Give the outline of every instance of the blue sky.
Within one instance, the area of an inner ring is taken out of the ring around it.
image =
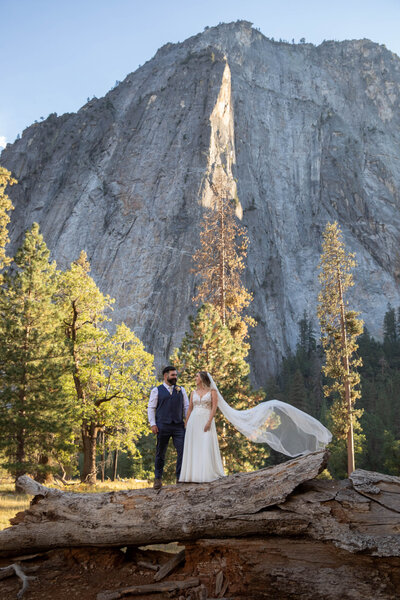
[[[113,85],[153,56],[159,47],[168,42],[178,42],[203,30],[207,26],[243,19],[253,22],[266,36],[298,41],[304,36],[307,42],[318,44],[325,39],[351,39],[368,38],[387,47],[400,56],[400,0],[259,0],[139,0],[0,0],[0,46],[1,68],[0,117],[0,147],[5,141],[10,142],[28,125],[53,112],[61,113],[77,111],[86,101],[87,97],[102,97]]]

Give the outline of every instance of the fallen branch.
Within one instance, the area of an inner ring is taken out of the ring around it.
[[[14,557],[14,561],[18,563],[23,562],[30,561],[39,557],[45,556],[49,553],[45,552],[41,552],[39,553],[31,554],[27,555],[23,555]]]
[[[127,595],[135,595],[166,592],[176,591],[199,586],[200,582],[198,578],[190,578],[183,581],[171,581],[151,584],[147,584],[132,586],[118,590],[100,592],[97,596],[97,600],[118,600]]]
[[[166,563],[160,568],[154,577],[154,581],[160,581],[167,576],[179,565],[184,562],[185,558],[185,549],[176,554]]]
[[[138,561],[137,564],[138,566],[151,570],[158,571],[159,569],[159,565],[157,565],[144,561]]]
[[[80,484],[80,482],[68,481],[60,475],[54,474],[54,479],[59,481],[64,487],[78,485]]]
[[[29,581],[36,580],[37,578],[33,576],[29,576],[25,574],[20,565],[14,563],[6,567],[0,568],[0,580],[11,576],[15,574],[22,582],[22,587],[17,596],[18,600],[22,597],[29,587]],[[26,570],[30,572],[35,572],[39,567],[32,567]]]

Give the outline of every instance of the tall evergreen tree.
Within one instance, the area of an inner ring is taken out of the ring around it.
[[[322,409],[324,404],[321,372],[322,360],[321,350],[317,345],[311,321],[306,313],[298,323],[299,329],[299,337],[295,353],[291,353],[283,359],[281,367],[275,380],[276,390],[271,389],[271,380],[267,386],[267,398],[275,397],[290,403],[320,420],[325,421]]]
[[[145,407],[147,394],[155,382],[153,374],[153,356],[146,352],[140,340],[123,324],[117,327],[114,336],[103,326],[109,319],[104,312],[111,307],[113,300],[109,297],[102,294],[89,274],[90,265],[83,251],[79,258],[63,276],[60,298],[64,316],[64,324],[73,366],[71,379],[66,389],[74,404],[79,419],[84,459],[81,480],[91,484],[96,483],[96,468],[97,439],[100,432],[106,432],[109,449],[122,447],[133,450],[136,438],[146,429]]]
[[[232,334],[243,343],[247,335],[249,326],[255,326],[255,321],[251,318],[242,314],[252,300],[252,294],[246,289],[241,280],[241,276],[245,268],[245,259],[247,254],[248,240],[243,227],[239,224],[235,215],[236,201],[229,195],[222,166],[219,166],[220,172],[212,186],[213,194],[213,202],[203,218],[200,236],[200,247],[193,256],[194,264],[194,270],[200,277],[200,283],[194,302],[199,303],[207,303],[213,305],[217,310],[223,324],[228,326]]]
[[[223,322],[218,310],[209,303],[201,307],[197,314],[196,318],[190,320],[190,330],[183,339],[180,348],[176,350],[171,358],[172,363],[176,366],[180,373],[180,380],[188,389],[193,388],[195,374],[200,370],[206,370],[213,376],[223,397],[233,407],[240,410],[252,407],[264,398],[262,394],[251,389],[249,378],[249,366],[245,360],[247,352],[231,333],[228,327]],[[270,452],[267,446],[252,443],[239,433],[218,410],[215,418],[219,438],[220,446],[226,469],[230,472],[253,470],[263,465]]]
[[[301,369],[297,369],[290,383],[289,392],[287,397],[287,401],[292,405],[301,410],[308,413],[308,408],[309,404],[303,376],[300,370]]]
[[[348,303],[345,299],[346,292],[354,284],[351,271],[356,265],[353,254],[346,253],[339,226],[337,222],[327,225],[324,233],[323,252],[321,256],[319,277],[321,288],[319,295],[318,313],[322,335],[322,343],[325,351],[326,361],[323,371],[330,381],[324,388],[325,395],[335,397],[331,412],[333,433],[340,439],[347,439],[348,469],[349,474],[355,470],[353,428],[360,430],[359,418],[363,412],[354,408],[355,402],[360,396],[359,388],[360,376],[356,369],[363,363],[355,354],[358,347],[357,339],[363,330],[363,322],[357,318],[359,314],[348,309]]]
[[[384,325],[383,323],[384,330],[383,349],[386,359],[391,367],[400,368],[400,331],[399,333],[400,324],[395,309],[388,304],[388,309],[384,316]]]
[[[5,247],[9,240],[7,227],[10,220],[9,213],[14,208],[11,201],[6,193],[7,186],[12,186],[18,182],[13,178],[8,170],[0,166],[0,270],[10,262],[10,259],[6,256]],[[0,285],[3,277],[0,273]]]
[[[6,467],[17,477],[28,472],[33,474],[50,469],[49,461],[42,459],[65,449],[71,441],[71,433],[68,404],[62,390],[62,381],[68,362],[60,315],[55,301],[58,279],[55,263],[49,263],[49,251],[39,231],[39,226],[35,223],[26,234],[23,244],[16,254],[12,271],[5,274],[3,286],[0,290],[0,370],[1,374],[0,397],[0,445],[7,457]]]

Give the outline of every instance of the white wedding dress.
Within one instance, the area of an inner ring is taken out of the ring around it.
[[[213,481],[225,475],[220,453],[216,428],[214,419],[213,419],[209,430],[205,433],[204,428],[209,418],[212,406],[211,391],[208,392],[201,396],[195,391],[193,393],[193,409],[190,415],[187,423],[182,465],[179,482],[208,482]]]
[[[220,393],[211,375],[208,373],[212,389],[201,397],[195,390],[193,394],[193,409],[187,422],[182,467],[179,481],[186,482],[208,482],[225,476],[220,454],[214,418],[210,430],[204,433],[204,427],[208,420],[212,406],[211,395],[211,390],[215,390],[218,397],[218,408],[224,416],[236,429],[253,442],[258,443],[266,443],[275,450],[291,457],[295,457],[322,450],[332,441],[332,434],[325,426],[316,419],[291,405],[276,399],[262,402],[252,408],[243,410],[237,410],[231,407],[224,399]]]

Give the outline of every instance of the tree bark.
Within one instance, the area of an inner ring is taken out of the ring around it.
[[[101,433],[101,482],[103,482],[104,484],[105,478],[105,432],[104,429]]]
[[[219,200],[220,228],[220,302],[221,316],[224,326],[226,322],[226,281],[225,283],[226,275],[226,268],[225,245],[225,219],[223,202],[222,193],[221,189]]]
[[[113,462],[112,481],[115,481],[117,477],[118,459],[118,449],[115,449],[114,452]]]
[[[340,272],[338,268],[338,279],[340,308],[341,330],[342,339],[343,357],[343,364],[345,371],[345,382],[344,380],[346,404],[347,405],[348,421],[347,446],[347,467],[348,477],[355,469],[354,444],[353,425],[351,395],[351,390],[349,376],[349,360],[347,342],[347,335],[345,319],[345,314],[343,292]]]
[[[353,553],[365,553],[376,556],[400,556],[400,502],[400,478],[355,470],[351,479],[339,482],[314,479],[325,465],[325,452],[318,452],[255,472],[237,474],[206,484],[185,484],[163,487],[158,494],[153,488],[98,494],[83,494],[67,493],[43,487],[24,475],[18,485],[35,496],[29,509],[12,520],[13,526],[0,532],[0,556],[46,550],[57,547],[98,546],[109,547],[136,546],[174,541],[192,541],[203,538],[224,538],[250,536],[268,536],[300,537],[312,541],[326,542]]]
[[[43,470],[38,473],[34,479],[40,483],[47,484],[53,482],[53,475],[51,470]],[[41,454],[38,461],[40,466],[46,467],[50,467],[52,463],[50,455],[45,454]]]
[[[96,473],[97,469],[96,464],[97,437],[98,429],[94,423],[90,423],[90,424],[82,426],[83,461],[83,468],[80,481],[93,485],[96,483]]]
[[[398,596],[400,580],[400,557],[377,557],[362,553],[354,553],[341,549],[330,543],[316,541],[301,537],[275,536],[265,537],[255,536],[244,538],[216,539],[201,540],[185,544],[186,552],[186,563],[184,569],[185,577],[197,577],[208,589],[209,598],[222,597],[215,591],[220,588],[221,571],[223,575],[223,587],[220,593],[227,598],[238,600],[264,600],[268,598],[277,600],[395,600]]]

